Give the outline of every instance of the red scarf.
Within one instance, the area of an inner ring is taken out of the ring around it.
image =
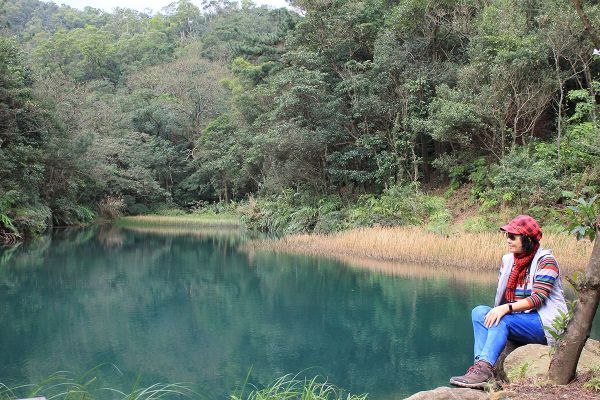
[[[504,295],[504,298],[507,303],[511,303],[515,301],[515,290],[518,285],[523,286],[526,278],[529,267],[539,247],[539,243],[535,243],[533,250],[529,254],[522,253],[514,255],[514,264],[509,277]]]

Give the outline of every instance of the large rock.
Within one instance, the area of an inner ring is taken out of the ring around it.
[[[550,347],[544,345],[530,344],[516,349],[507,356],[504,362],[504,371],[509,380],[528,378],[545,378],[548,370],[551,357],[550,352]],[[578,363],[577,374],[594,369],[600,368],[600,342],[592,339],[588,339],[585,345]]]
[[[488,394],[484,391],[472,389],[460,388],[439,387],[433,390],[419,392],[405,399],[406,400],[488,400]]]

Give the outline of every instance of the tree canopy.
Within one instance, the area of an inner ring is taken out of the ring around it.
[[[473,201],[487,208],[510,206],[543,214],[579,196],[600,192],[600,162],[597,96],[600,61],[594,59],[584,24],[574,6],[562,0],[449,0],[434,2],[422,0],[354,0],[292,1],[298,12],[256,6],[249,2],[207,1],[200,7],[187,0],[179,0],[154,15],[119,8],[110,13],[87,7],[83,11],[36,0],[3,0],[0,16],[0,212],[0,230],[33,232],[51,224],[69,224],[91,218],[101,200],[111,195],[123,199],[129,213],[145,212],[164,206],[190,207],[199,202],[241,200],[250,195],[271,196],[291,190],[309,200],[337,196],[347,202],[365,195],[382,196],[393,187],[415,185],[428,189],[468,187]],[[592,2],[580,3],[592,24],[600,22],[600,7]]]

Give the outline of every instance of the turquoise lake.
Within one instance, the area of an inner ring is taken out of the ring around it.
[[[206,398],[224,399],[242,386],[248,375],[248,385],[261,387],[286,374],[298,374],[299,378],[321,376],[353,393],[369,393],[369,399],[401,398],[415,392],[446,384],[450,376],[463,373],[473,355],[470,311],[475,305],[492,303],[494,282],[476,281],[446,274],[424,277],[393,276],[325,259],[291,255],[252,254],[239,249],[248,236],[235,231],[177,231],[143,232],[106,226],[80,230],[59,231],[35,242],[0,252],[0,383],[12,385],[39,381],[59,370],[83,373],[100,364],[101,386],[127,391],[137,380],[141,386],[161,382],[187,382]],[[597,323],[593,337],[600,337]]]

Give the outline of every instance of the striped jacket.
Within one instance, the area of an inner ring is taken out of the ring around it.
[[[553,321],[559,314],[558,309],[566,313],[567,309],[561,279],[559,266],[550,249],[544,249],[540,247],[534,257],[531,264],[525,286],[517,287],[515,294],[516,299],[527,299],[532,309],[537,309],[544,329],[548,344],[553,345],[554,339],[545,328],[551,325]],[[502,263],[499,274],[499,278],[495,301],[496,307],[502,303],[508,279],[514,263],[514,255],[510,253],[503,256]]]

